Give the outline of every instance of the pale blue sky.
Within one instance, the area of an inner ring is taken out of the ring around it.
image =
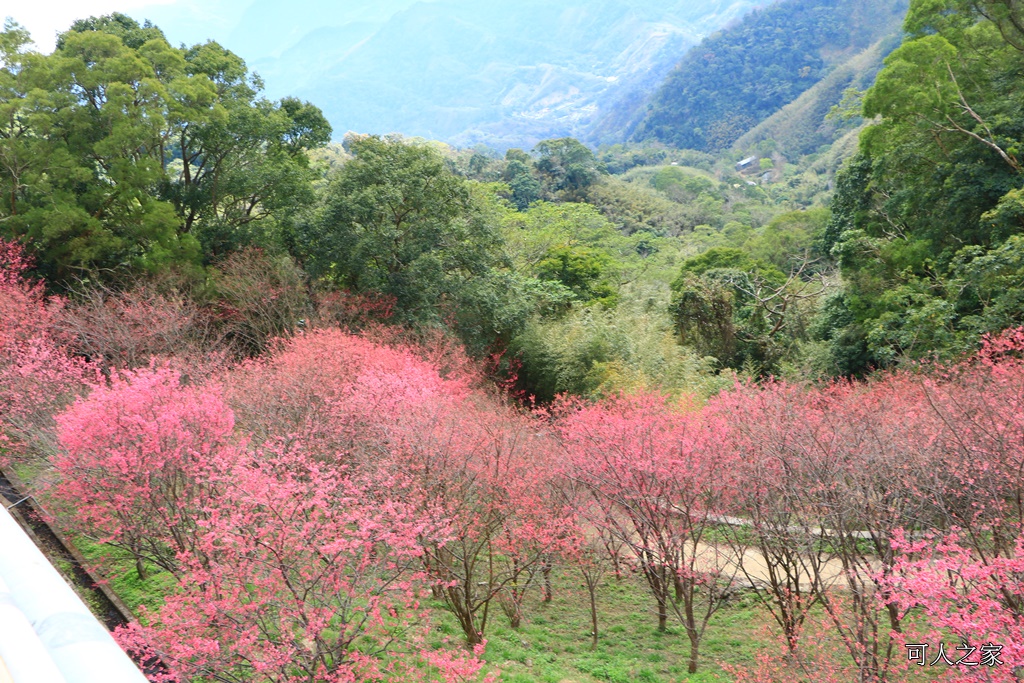
[[[0,17],[10,17],[29,30],[38,49],[44,52],[52,51],[56,33],[65,30],[77,19],[106,14],[117,11],[137,18],[150,17],[156,21],[176,15],[206,29],[210,38],[222,28],[223,17],[217,15],[217,6],[223,3],[214,0],[7,0],[0,0]],[[182,36],[180,40],[189,40],[192,36]]]

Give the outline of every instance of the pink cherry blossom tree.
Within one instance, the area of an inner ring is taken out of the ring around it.
[[[708,622],[729,592],[734,574],[715,546],[705,542],[705,534],[725,508],[730,489],[731,451],[725,447],[725,425],[717,420],[669,404],[667,398],[653,393],[634,396],[621,396],[591,405],[571,401],[563,406],[559,430],[571,468],[569,475],[590,491],[599,512],[587,521],[623,541],[644,577],[657,605],[658,628],[664,631],[671,613],[686,631],[690,646],[688,672],[697,671],[700,644]]]
[[[69,353],[66,339],[54,330],[54,321],[64,303],[60,298],[46,297],[41,283],[33,283],[27,277],[31,262],[20,244],[0,239],[0,379],[0,457],[28,457],[48,454],[54,449],[52,416],[84,389],[84,383],[89,374],[86,364]]]
[[[180,554],[184,570],[176,590],[157,611],[143,614],[147,626],[135,626],[121,635],[124,643],[132,649],[159,653],[175,674],[185,679],[212,677],[226,681],[332,681],[432,679],[423,662],[442,668],[442,681],[473,680],[482,663],[472,655],[430,652],[424,640],[428,617],[419,601],[422,596],[421,538],[443,538],[447,530],[419,517],[413,508],[401,501],[380,499],[338,468],[325,467],[297,449],[260,454],[253,463],[237,466],[220,496],[209,504],[209,516],[198,539],[197,549]]]
[[[56,419],[60,452],[51,460],[59,478],[48,493],[51,500],[67,513],[62,518],[78,532],[134,554],[140,576],[145,576],[146,560],[170,572],[180,574],[179,553],[189,552],[196,556],[200,525],[209,518],[208,505],[221,494],[223,479],[244,456],[244,449],[233,441],[233,414],[216,387],[183,385],[178,370],[155,366],[116,374],[106,384],[100,384]]]

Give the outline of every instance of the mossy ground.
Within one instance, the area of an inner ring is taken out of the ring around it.
[[[153,610],[159,607],[165,594],[173,588],[174,580],[170,574],[151,564],[146,567],[147,574],[145,579],[140,578],[135,566],[135,560],[127,553],[103,544],[99,544],[81,536],[75,536],[72,540],[77,548],[89,562],[94,563],[93,575],[107,581],[111,589],[137,615],[143,606],[148,610]]]

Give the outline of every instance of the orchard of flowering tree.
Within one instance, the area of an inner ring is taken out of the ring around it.
[[[517,3],[376,2],[404,28],[353,13],[336,42],[329,21],[301,45],[266,49],[323,63],[298,80],[328,83],[334,59],[385,64],[407,53],[444,100],[443,118],[472,125],[471,136],[441,142],[391,135],[334,134],[324,110],[295,96],[270,100],[275,69],[258,55],[238,55],[213,40],[191,45],[121,13],[75,21],[45,55],[12,18],[0,33],[0,501],[15,490],[67,539],[126,608],[118,642],[166,683],[528,682],[561,683],[855,683],[1024,680],[1024,98],[1024,6],[1017,0],[801,0],[665,3],[613,0],[505,21]],[[537,87],[504,80],[496,90],[558,116],[541,141],[518,104],[513,132],[468,123],[465,97],[436,85],[459,63],[485,94],[484,80],[546,73]],[[551,61],[525,24],[590,38],[639,80],[584,73],[579,51],[559,39],[568,62]],[[332,100],[363,110],[373,89],[423,110],[410,78],[332,90]],[[479,45],[527,45],[545,67],[477,69]],[[711,5],[724,30],[671,30],[683,4],[695,19]],[[456,141],[528,140],[533,149],[454,146]],[[615,96],[602,104],[577,88],[576,75]],[[438,51],[449,39],[473,53],[467,63]],[[679,63],[657,93],[655,64]],[[683,58],[684,36],[710,33]],[[300,36],[280,22],[264,35]],[[641,24],[653,33],[620,42]],[[332,3],[339,12],[374,3]],[[491,24],[512,40],[494,42]]]
[[[168,666],[163,681],[497,681],[501,666],[485,659],[489,633],[538,620],[559,591],[584,590],[585,648],[599,648],[607,628],[600,586],[633,579],[644,588],[650,637],[677,639],[690,674],[714,662],[702,649],[708,631],[742,596],[756,604],[771,635],[753,662],[722,667],[735,681],[913,681],[925,670],[907,656],[923,648],[929,664],[944,642],[943,680],[1014,681],[1024,659],[1024,330],[988,337],[980,352],[951,365],[921,365],[855,382],[802,385],[780,381],[740,382],[705,401],[642,391],[593,400],[565,397],[543,408],[525,407],[484,380],[481,369],[440,337],[414,339],[383,327],[341,327],[331,308],[293,334],[268,339],[263,353],[239,357],[170,294],[143,298],[113,293],[102,303],[51,297],[24,276],[29,263],[17,244],[0,244],[0,409],[3,467],[30,474],[56,525],[101,549],[96,571],[103,575],[105,558],[127,559],[138,578],[160,574],[162,588],[116,636],[130,653],[160,656]],[[128,340],[143,352],[114,364]],[[143,323],[158,308],[163,332]]]

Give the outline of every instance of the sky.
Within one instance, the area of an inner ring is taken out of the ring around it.
[[[196,0],[0,0],[0,18],[11,17],[29,31],[38,50],[48,53],[53,50],[56,34],[67,29],[75,20],[92,16],[98,16],[116,11],[138,18],[145,16],[158,15],[165,16],[169,12],[179,11],[184,15],[203,16],[202,4],[208,5],[212,3],[201,3]]]

